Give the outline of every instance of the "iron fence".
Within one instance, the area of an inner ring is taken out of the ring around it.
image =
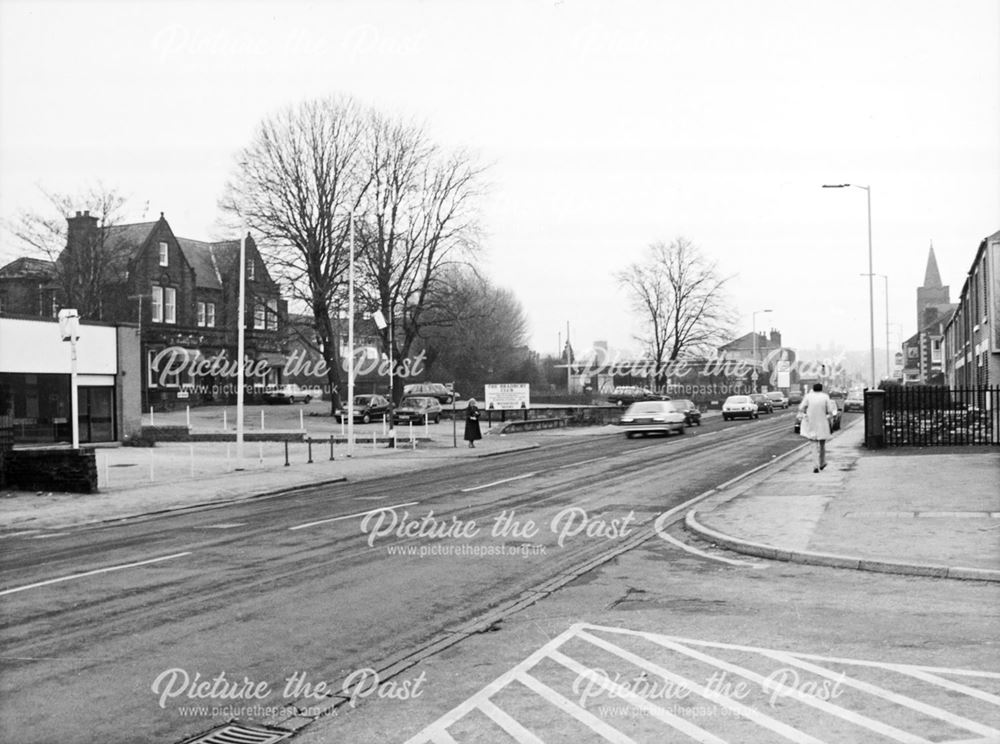
[[[902,386],[886,389],[883,417],[885,445],[893,446],[1000,445],[1000,386],[975,388],[913,387]]]

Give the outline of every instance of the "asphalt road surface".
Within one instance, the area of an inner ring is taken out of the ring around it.
[[[230,718],[263,721],[277,717],[283,706],[316,697],[353,673],[405,656],[450,629],[618,546],[666,510],[800,444],[789,411],[751,421],[709,421],[679,437],[626,439],[620,435],[585,437],[529,451],[384,479],[317,488],[216,508],[3,540],[2,613],[1,740],[12,742],[176,742]]]

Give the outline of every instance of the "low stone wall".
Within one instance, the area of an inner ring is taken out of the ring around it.
[[[80,493],[95,493],[98,489],[98,478],[95,453],[93,449],[49,449],[14,449],[7,453],[5,460],[5,473],[7,487],[22,490],[67,492]]]
[[[504,434],[519,431],[527,431],[558,428],[566,427],[568,419],[561,417],[559,418],[544,418],[515,421],[510,421],[494,427],[497,434]]]

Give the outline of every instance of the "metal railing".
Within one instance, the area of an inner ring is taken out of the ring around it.
[[[884,401],[883,423],[886,446],[940,446],[963,445],[1000,445],[1000,387],[960,388],[919,386],[887,388]]]

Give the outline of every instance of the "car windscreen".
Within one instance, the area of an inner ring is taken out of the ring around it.
[[[644,415],[657,414],[664,411],[664,404],[660,402],[647,402],[634,404],[628,411],[633,415]]]
[[[428,402],[426,398],[410,397],[402,400],[400,407],[409,408],[422,408],[428,406]]]
[[[741,404],[750,402],[750,399],[746,396],[732,396],[725,402],[732,404]]]

